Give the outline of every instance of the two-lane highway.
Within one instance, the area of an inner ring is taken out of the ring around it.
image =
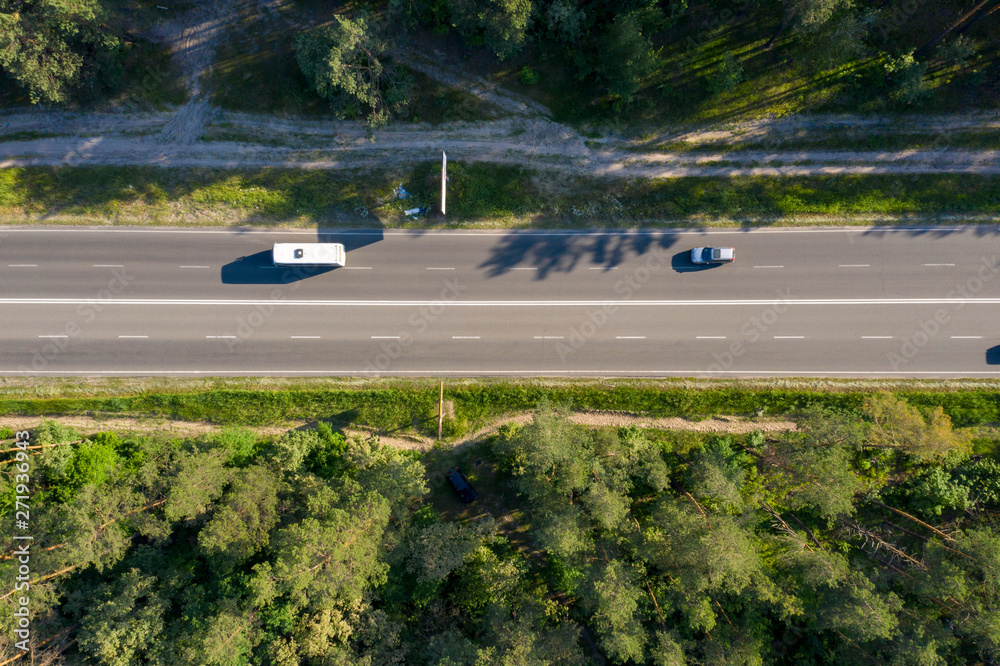
[[[1000,376],[1000,286],[996,227],[865,229],[794,229],[576,233],[570,232],[296,232],[107,228],[14,228],[0,229],[0,374],[69,375],[188,374],[458,375],[747,376],[778,375],[881,376]],[[294,240],[343,242],[348,250],[345,268],[307,272],[270,266],[270,245]],[[703,245],[735,246],[736,263],[705,268],[690,264],[690,248]]]

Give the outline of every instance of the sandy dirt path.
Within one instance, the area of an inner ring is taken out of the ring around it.
[[[0,118],[11,125],[5,132],[22,131],[52,132],[54,124],[68,135],[22,141],[0,141],[0,167],[47,165],[150,165],[180,167],[292,167],[318,169],[395,166],[434,158],[444,149],[452,160],[529,164],[541,169],[579,175],[660,178],[695,176],[804,175],[864,173],[903,174],[960,172],[986,174],[1000,174],[1000,150],[920,149],[900,151],[843,151],[817,150],[714,152],[670,152],[637,150],[628,140],[606,141],[596,145],[565,127],[545,120],[513,119],[437,126],[395,125],[378,132],[374,142],[367,139],[362,128],[349,123],[310,123],[222,113],[192,102],[172,114],[146,114],[140,117],[112,113],[102,117],[68,115],[62,126],[41,114]],[[211,140],[211,135],[236,125],[246,140],[236,141]],[[195,141],[195,128],[199,128],[201,139]],[[267,145],[254,140],[267,136]]]
[[[649,417],[628,413],[574,412],[569,417],[572,422],[591,427],[618,427],[637,426],[642,428],[717,433],[780,432],[796,429],[792,421],[773,419],[749,419],[741,417],[718,417],[695,421],[678,418]],[[75,415],[49,418],[87,435],[105,431],[136,432],[147,434],[162,433],[171,437],[192,438],[224,430],[222,426],[207,423],[176,421],[160,418],[124,418]],[[368,429],[344,429],[346,435],[372,436],[377,435],[382,443],[401,449],[428,450],[435,444],[435,439],[417,434],[404,435],[381,433]],[[529,423],[532,418],[531,412],[501,418],[452,443],[451,446],[461,446],[481,440],[496,433],[502,425],[513,423]],[[0,416],[0,428],[6,427],[16,431],[35,428],[43,421],[43,417]],[[256,427],[248,428],[259,435],[276,436],[293,429],[308,427],[312,422],[297,421],[279,426]]]

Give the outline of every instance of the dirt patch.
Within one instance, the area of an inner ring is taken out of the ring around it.
[[[790,421],[771,419],[749,419],[741,417],[720,417],[696,421],[674,418],[646,417],[623,412],[577,412],[569,415],[572,422],[591,427],[619,427],[634,426],[667,430],[683,430],[701,432],[747,433],[754,431],[771,432],[793,430],[796,425]],[[76,429],[85,435],[106,431],[133,432],[148,434],[161,433],[180,438],[193,438],[222,430],[227,427],[214,424],[151,418],[130,418],[77,415],[46,418]],[[413,434],[382,434],[374,429],[355,427],[343,429],[344,435],[366,437],[377,436],[382,443],[400,449],[428,451],[437,443],[434,438]],[[533,417],[530,412],[500,419],[449,446],[461,447],[481,440],[496,433],[502,425],[513,423],[529,423]],[[43,417],[0,416],[0,428],[6,427],[16,431],[35,428],[43,421]],[[254,427],[249,429],[261,436],[277,436],[293,429],[311,427],[315,421],[298,421],[279,426]]]

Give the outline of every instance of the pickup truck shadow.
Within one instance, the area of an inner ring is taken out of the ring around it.
[[[330,266],[289,266],[275,267],[272,262],[272,250],[266,250],[252,255],[246,256],[225,265],[221,268],[221,279],[223,284],[287,284],[332,271],[337,267]]]
[[[996,345],[986,350],[986,365],[1000,365],[1000,345]]]
[[[687,250],[673,255],[671,262],[671,266],[675,272],[681,272],[685,273],[706,271],[722,265],[717,263],[713,264],[696,264],[691,261],[691,250]]]

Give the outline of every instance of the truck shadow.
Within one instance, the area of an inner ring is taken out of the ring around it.
[[[223,284],[288,284],[329,272],[337,268],[332,266],[289,266],[275,267],[272,262],[272,250],[267,250],[242,257],[221,267],[221,280]]]

